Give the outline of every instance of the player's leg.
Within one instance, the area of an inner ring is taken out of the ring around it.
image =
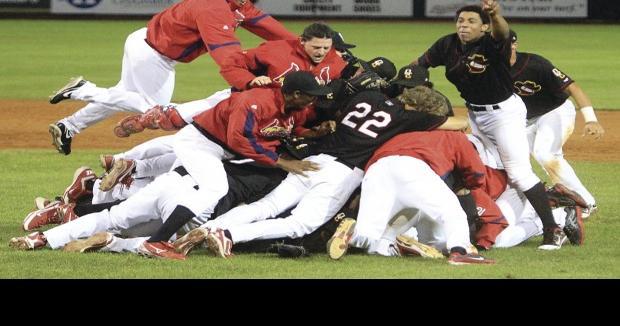
[[[206,223],[201,227],[212,229],[220,228],[221,229],[229,229],[237,226],[265,220],[269,218],[274,218],[279,214],[296,205],[309,190],[307,186],[301,181],[299,176],[289,173],[282,183],[260,200],[254,202],[246,205],[237,206],[226,213]]]
[[[362,179],[363,172],[358,169],[352,169],[341,163],[335,161],[333,157],[322,154],[308,159],[321,165],[321,169],[317,171],[308,173],[308,177],[299,177],[310,189],[287,218],[267,220],[251,224],[237,226],[229,229],[233,242],[245,242],[256,239],[295,238],[301,237],[314,231],[331,219],[345,203],[351,194],[359,185]]]
[[[575,108],[571,101],[567,100],[564,104],[552,111],[540,117],[535,123],[537,131],[532,144],[532,154],[537,161],[549,175],[553,183],[561,183],[580,194],[589,205],[594,205],[595,201],[592,195],[585,187],[579,179],[573,169],[564,157],[562,147],[572,133],[574,128],[575,114]]]
[[[116,110],[143,113],[156,104],[168,104],[171,100],[175,79],[174,61],[164,57],[151,48],[144,40],[146,36],[146,27],[129,34],[125,43],[122,65],[121,79],[118,84],[110,88],[101,88],[91,83],[87,83],[73,92],[71,98],[89,102],[101,104]]]
[[[474,112],[470,110],[469,114],[470,118],[477,126],[480,132],[487,136],[490,141],[495,145],[510,181],[516,188],[524,193],[536,211],[545,227],[545,236],[543,240],[543,244],[539,249],[552,250],[559,249],[566,238],[562,230],[553,220],[553,215],[549,206],[546,192],[542,183],[532,170],[529,157],[529,146],[526,131],[526,110],[522,100],[517,96],[513,96],[508,100],[502,103],[502,108],[493,112]]]
[[[402,165],[399,171],[409,171],[402,175],[402,183],[403,187],[397,193],[399,200],[403,203],[405,207],[415,207],[424,212],[428,218],[444,228],[446,237],[446,245],[449,250],[455,247],[460,247],[464,249],[470,247],[469,230],[466,214],[462,209],[456,196],[445,184],[441,179],[427,164],[420,160],[410,157],[398,161]]]
[[[403,208],[401,204],[396,200],[397,197],[396,192],[401,191],[398,187],[398,181],[400,173],[405,171],[395,170],[394,161],[399,159],[394,156],[383,158],[374,163],[368,170],[363,179],[359,211],[354,231],[349,242],[349,246],[360,248],[365,248],[370,254],[383,252],[379,243],[385,231],[390,220],[395,214]]]

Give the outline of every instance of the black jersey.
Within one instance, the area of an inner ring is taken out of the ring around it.
[[[515,64],[511,68],[514,91],[522,98],[526,105],[528,119],[540,116],[553,110],[565,102],[569,95],[563,91],[574,81],[571,78],[558,69],[549,61],[543,57],[535,54],[518,52]]]
[[[448,118],[410,110],[405,110],[402,104],[397,100],[393,100],[378,91],[363,91],[351,99],[342,113],[342,117],[338,124],[335,132],[324,137],[312,149],[313,153],[324,153],[337,157],[339,161],[349,166],[364,169],[367,162],[377,148],[395,135],[404,132],[430,130],[442,125]]]
[[[462,45],[456,33],[441,38],[436,42],[418,59],[418,63],[425,67],[445,66],[445,77],[456,86],[460,93],[461,97],[470,103],[482,105],[498,103],[507,99],[513,94],[510,68],[511,42],[509,38],[501,41],[496,41],[491,35],[487,34],[474,43]]]

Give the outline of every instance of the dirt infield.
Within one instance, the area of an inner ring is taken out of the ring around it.
[[[0,130],[0,148],[52,148],[51,141],[48,131],[48,125],[63,117],[72,114],[84,104],[78,102],[69,101],[54,105],[41,101],[30,101],[26,100],[12,101],[2,100],[0,104],[3,126]],[[620,162],[620,151],[616,151],[616,147],[620,142],[620,111],[598,111],[597,116],[605,129],[606,133],[603,139],[597,141],[589,137],[582,137],[583,127],[583,119],[578,116],[575,131],[564,148],[566,159],[573,160]],[[124,150],[156,136],[168,134],[166,132],[156,131],[149,131],[126,138],[118,138],[113,135],[112,130],[115,123],[128,114],[120,113],[84,131],[75,138],[72,147],[75,151],[84,148],[99,148]],[[464,109],[458,109],[456,115],[465,115]]]

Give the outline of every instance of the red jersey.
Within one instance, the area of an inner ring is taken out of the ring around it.
[[[196,126],[210,139],[216,142],[231,152],[253,160],[264,165],[274,166],[278,156],[275,151],[280,142],[281,138],[292,134],[299,135],[308,129],[302,127],[305,121],[306,110],[297,111],[287,115],[282,112],[285,102],[280,89],[268,88],[258,88],[234,93],[227,99],[219,103],[213,108],[197,115],[193,119]]]
[[[332,80],[340,77],[342,70],[348,65],[332,48],[321,63],[316,66],[305,52],[299,38],[292,40],[267,41],[255,48],[232,54],[229,63],[221,68],[221,74],[230,85],[240,90],[247,89],[249,83],[256,77],[262,75],[270,77],[274,82],[273,86],[281,88],[283,77],[288,73],[294,71],[309,71],[326,84]]]
[[[241,51],[240,43],[234,33],[235,29],[240,25],[251,32],[265,39],[270,40],[297,38],[297,36],[290,32],[280,23],[257,8],[249,1],[239,9],[234,3],[223,0],[185,0],[171,6],[153,17],[147,25],[147,43],[161,54],[171,59],[182,62],[190,62],[208,51],[218,65],[222,65],[227,57],[232,53]]]
[[[485,165],[481,161],[476,150],[464,134],[460,132],[437,130],[431,131],[420,131],[405,133],[394,137],[377,149],[372,157],[366,166],[366,170],[375,162],[383,157],[394,155],[404,155],[417,158],[427,163],[436,174],[443,178],[453,171],[456,170],[460,171],[464,179],[465,186],[470,189],[482,187],[485,183],[484,180],[486,169]]]

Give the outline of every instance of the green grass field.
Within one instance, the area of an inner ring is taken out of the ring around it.
[[[99,254],[69,254],[58,251],[17,252],[7,247],[10,237],[24,234],[20,223],[33,206],[32,199],[37,196],[53,196],[62,192],[79,165],[97,166],[99,150],[77,151],[64,158],[51,149],[0,150],[0,278],[620,278],[620,216],[620,203],[616,198],[620,177],[617,173],[620,163],[571,162],[585,185],[597,196],[600,212],[586,222],[587,230],[586,244],[581,247],[567,246],[556,252],[542,252],[535,250],[541,238],[533,239],[516,248],[490,251],[487,255],[498,260],[498,265],[453,267],[442,261],[415,259],[393,259],[350,254],[336,263],[323,254],[297,260],[280,259],[270,255],[244,254],[227,261],[207,256],[205,251],[194,252],[186,262],[150,260],[131,255]],[[0,44],[4,44],[0,56],[0,99],[32,99],[45,100],[50,91],[63,84],[68,77],[80,74],[102,86],[111,86],[118,81],[124,40],[127,34],[145,24],[140,21],[57,21],[0,20]],[[579,82],[595,103],[595,108],[620,109],[620,95],[613,91],[620,83],[616,58],[618,47],[611,42],[620,31],[620,25],[568,25],[520,24],[514,26],[520,35],[521,50],[541,53]],[[425,23],[339,22],[331,24],[344,34],[347,41],[358,45],[354,52],[366,59],[381,55],[391,58],[399,66],[406,64],[430,46],[433,41],[454,29],[451,23]],[[174,100],[180,102],[204,97],[226,86],[209,57],[205,55],[195,63],[177,65],[177,83]],[[430,74],[437,88],[445,92],[455,104],[462,103],[452,86],[446,83],[441,67]],[[240,33],[245,47],[255,46],[260,41],[246,33]],[[286,22],[292,31],[300,32],[308,22]]]

